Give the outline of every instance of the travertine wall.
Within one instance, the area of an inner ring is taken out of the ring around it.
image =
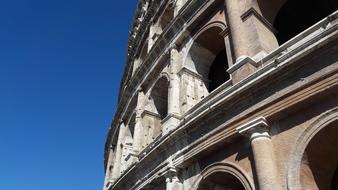
[[[199,1],[195,0],[157,1],[144,0],[139,3],[129,41],[127,68],[122,83],[118,110],[107,138],[105,154],[105,180],[104,189],[150,189],[187,190],[256,189],[267,190],[290,189],[290,190],[332,188],[338,179],[334,175],[338,162],[335,155],[338,141],[335,134],[338,117],[338,12],[327,14],[328,16],[294,38],[279,47],[274,23],[279,11],[287,1],[283,0],[268,1],[264,0],[221,0]],[[216,62],[216,58],[222,51],[227,53],[222,68],[226,72],[226,81],[215,89],[210,89],[211,75],[217,75],[211,69]],[[325,135],[330,143],[323,143]],[[318,158],[322,154],[327,158]]]

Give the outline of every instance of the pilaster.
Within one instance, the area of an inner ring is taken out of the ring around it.
[[[143,143],[144,139],[145,130],[142,123],[142,114],[144,110],[145,96],[144,92],[140,89],[138,91],[138,96],[136,110],[135,125],[134,134],[133,153],[134,151],[137,155],[144,147],[145,149],[144,141]]]
[[[169,75],[170,81],[168,92],[168,113],[167,117],[162,120],[163,128],[163,133],[164,135],[176,128],[179,123],[181,114],[180,111],[180,79],[178,75],[178,72],[181,65],[181,57],[179,52],[176,46],[172,46],[170,50],[170,63],[169,67],[170,71]]]
[[[243,125],[237,128],[237,130],[239,133],[249,137],[253,154],[254,160],[255,169],[258,182],[259,190],[282,190],[279,176],[275,158],[274,153],[274,149],[269,132],[269,125],[264,117],[260,117]]]

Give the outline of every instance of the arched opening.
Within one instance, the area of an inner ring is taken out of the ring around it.
[[[300,183],[303,189],[328,189],[337,190],[337,181],[338,153],[338,121],[335,121],[320,131],[313,137],[307,146],[304,153],[301,164],[300,177]]]
[[[218,53],[218,54],[211,65],[208,77],[209,82],[208,91],[210,92],[214,90],[225,82],[230,79],[230,77],[226,70],[227,68],[227,63],[225,63],[225,60],[227,60],[226,50],[224,48],[222,51]]]
[[[159,115],[161,120],[165,118],[167,116],[168,112],[168,94],[169,82],[167,78],[165,77],[161,77],[157,82],[153,88],[151,92],[151,98],[153,101],[154,107],[153,108],[154,113]]]
[[[129,167],[133,162],[133,151],[134,135],[136,120],[136,115],[134,112],[131,117],[129,119],[125,128],[125,131],[123,143],[121,144],[122,148],[122,152],[121,171],[123,172],[129,168]]]
[[[282,44],[303,31],[313,25],[317,22],[324,18],[338,9],[338,0],[288,0],[281,8],[278,13],[274,21],[274,27],[277,31],[276,36],[279,44]]]
[[[129,137],[134,138],[134,133],[136,121],[136,114],[134,113],[130,119],[128,123],[128,136],[131,136]]]
[[[149,45],[150,49],[155,43],[160,35],[162,34],[165,29],[173,19],[174,17],[174,8],[170,1],[168,1],[168,3],[163,7],[161,11],[159,11],[159,14],[155,15],[155,20],[154,24],[150,27],[150,47]]]
[[[218,27],[212,27],[201,33],[194,41],[191,47],[186,60],[185,66],[194,72],[196,72],[200,78],[201,82],[203,85],[201,90],[205,92],[205,96],[206,95],[214,90],[225,82],[229,80],[231,76],[227,73],[228,65],[227,56],[225,46],[224,37],[221,35],[222,29]]]
[[[238,178],[234,176],[229,173],[221,172],[216,172],[214,173],[213,173],[204,179],[203,180],[199,185],[197,190],[245,190],[245,188],[244,186]]]
[[[338,188],[338,167],[337,167],[333,176],[332,181],[331,189],[333,190],[337,190]]]
[[[155,84],[150,90],[151,90],[148,94],[148,98],[145,105],[145,109],[142,115],[142,125],[144,126],[145,130],[144,132],[145,136],[144,142],[146,147],[148,145],[156,139],[161,136],[163,127],[162,125],[162,121],[168,114],[168,95],[169,81],[167,77],[163,76],[157,80]]]

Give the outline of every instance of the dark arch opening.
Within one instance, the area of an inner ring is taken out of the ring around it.
[[[187,66],[192,68],[192,70],[196,71],[203,79],[204,87],[207,92],[210,93],[225,82],[231,78],[228,72],[227,74],[228,64],[228,59],[226,51],[225,42],[224,37],[221,35],[222,29],[218,27],[211,27],[200,34],[195,40],[189,52],[189,55],[186,64]]]
[[[224,48],[216,57],[213,62],[210,68],[208,79],[209,79],[209,86],[208,91],[211,92],[224,83],[230,79],[230,75],[227,72],[228,67],[226,50]]]
[[[334,174],[332,181],[332,188],[330,189],[334,190],[338,190],[338,167],[337,167]]]
[[[302,189],[313,189],[314,187],[318,189],[327,189],[338,190],[337,182],[338,178],[337,174],[338,158],[338,121],[335,121],[327,126],[316,134],[311,140],[307,146],[303,155],[300,176],[300,184],[302,185]]]
[[[134,133],[136,121],[136,114],[133,114],[128,124],[129,129],[131,137],[134,138]]]
[[[338,9],[338,0],[288,0],[282,7],[278,13],[276,17],[274,22],[274,26],[277,31],[278,32],[276,36],[279,44],[282,44],[319,21],[332,13]]]
[[[156,109],[155,111],[160,115],[161,119],[163,119],[167,116],[168,112],[168,94],[169,82],[166,77],[161,77],[157,82],[152,90],[151,95],[152,98],[154,102],[155,108]]]
[[[199,185],[198,190],[215,190],[222,189],[241,190],[245,190],[245,188],[244,186],[239,179],[232,175],[228,173],[222,172],[215,172],[203,180]]]

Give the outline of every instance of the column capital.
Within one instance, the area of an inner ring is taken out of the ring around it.
[[[172,167],[168,168],[163,174],[163,176],[168,180],[172,180],[172,178],[175,178],[177,173],[176,169]]]
[[[174,167],[170,167],[164,172],[163,173],[164,178],[165,176],[165,180],[167,184],[170,183],[175,183],[179,182],[179,180],[177,176],[177,171]]]
[[[177,171],[175,167],[174,167],[171,159],[170,157],[168,165],[165,171],[162,172],[162,174],[168,181],[168,179],[171,180],[176,177],[177,177]]]
[[[264,117],[259,117],[255,119],[236,128],[237,132],[246,136],[249,136],[251,140],[258,137],[265,137],[270,138],[269,130],[270,128],[267,121]]]

